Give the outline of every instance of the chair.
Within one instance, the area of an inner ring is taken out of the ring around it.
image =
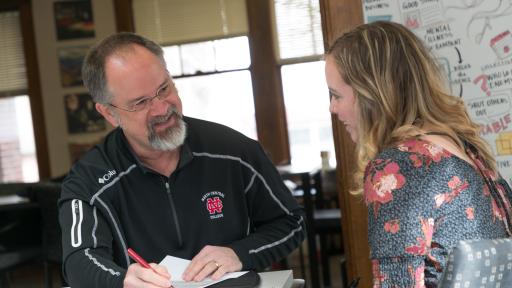
[[[19,266],[32,261],[39,261],[41,253],[41,242],[39,230],[39,209],[37,203],[28,202],[22,202],[0,205],[0,287],[10,287],[9,272]],[[17,184],[0,184],[0,195],[5,196],[13,196],[26,189],[27,185],[22,183]]]
[[[335,176],[335,170],[329,171],[317,171],[313,173],[311,182],[316,193],[313,199],[312,190],[308,185],[304,185],[307,181],[307,177],[303,177],[304,205],[306,212],[306,217],[313,221],[307,221],[308,229],[314,235],[308,235],[308,243],[314,243],[310,246],[316,247],[316,235],[318,235],[320,247],[320,258],[322,269],[323,286],[331,286],[331,281],[329,265],[329,256],[333,254],[343,254],[343,245],[341,244],[339,249],[330,249],[327,241],[329,236],[339,235],[339,242],[342,242],[341,217],[341,213],[337,201],[337,192],[334,190],[336,206],[331,206],[332,198],[327,196],[324,190],[326,180],[334,182]],[[309,253],[313,253],[310,248]]]
[[[39,205],[41,218],[42,230],[42,256],[44,268],[44,277],[45,287],[48,288],[52,287],[52,274],[50,269],[52,265],[57,265],[60,267],[62,264],[62,248],[61,231],[58,219],[58,212],[57,201],[60,196],[61,184],[53,182],[41,182],[30,187],[32,196]],[[66,284],[61,273],[61,285],[59,286],[65,286]]]
[[[316,237],[318,234],[320,245],[320,260],[322,267],[323,286],[330,286],[331,282],[329,264],[329,256],[334,251],[327,251],[327,239],[329,235],[340,235],[341,242],[341,210],[337,207],[329,207],[330,200],[324,193],[324,179],[325,173],[317,170],[303,172],[292,172],[293,168],[285,167],[280,167],[279,170],[284,181],[290,180],[298,184],[292,192],[295,194],[302,194],[302,198],[306,217],[307,237],[311,283],[313,287],[321,287],[319,268],[320,264],[317,257],[317,248]],[[328,175],[332,177],[336,174],[334,169]],[[340,248],[336,253],[341,254],[344,252]],[[337,204],[337,200],[333,201]]]
[[[460,241],[450,253],[446,267],[440,282],[440,287],[446,288],[459,287],[471,288],[474,287],[512,287],[512,239],[485,239],[483,240],[470,240]]]

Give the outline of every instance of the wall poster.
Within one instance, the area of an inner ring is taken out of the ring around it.
[[[95,37],[95,33],[93,17],[91,1],[89,0],[67,0],[65,1],[58,1],[54,3],[54,13],[56,29],[57,39],[60,40],[87,38]]]
[[[81,86],[82,84],[81,70],[84,59],[89,49],[89,46],[78,46],[76,47],[63,47],[58,49],[58,56],[60,72],[61,83],[63,87]]]
[[[505,179],[512,183],[512,51],[512,0],[363,0],[364,22],[387,20],[402,23],[422,39],[431,49],[447,76],[452,94],[462,97],[473,120],[482,126],[481,134],[491,146],[496,156],[498,168]]]
[[[106,127],[105,119],[96,111],[91,96],[87,93],[73,93],[64,96],[64,98],[68,131],[71,134],[104,131]]]

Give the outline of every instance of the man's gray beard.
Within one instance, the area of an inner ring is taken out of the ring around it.
[[[186,137],[186,124],[183,120],[183,117],[179,113],[175,107],[170,107],[166,115],[153,118],[148,124],[148,133],[149,131],[148,139],[151,146],[155,149],[163,151],[170,151],[174,150],[183,145],[184,141]],[[163,132],[159,135],[155,132],[153,128],[154,124],[165,122],[169,120],[172,116],[176,116],[176,124],[173,126],[168,128]]]

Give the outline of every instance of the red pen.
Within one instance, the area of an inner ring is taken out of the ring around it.
[[[130,248],[127,249],[128,254],[130,257],[131,258],[145,268],[150,269],[154,272],[160,275],[157,271],[150,266],[144,259],[133,250]]]
[[[130,257],[131,258],[145,268],[150,269],[157,274],[163,276],[163,275],[159,273],[154,269],[139,255],[132,249],[130,248],[127,249],[128,254]],[[169,287],[173,288],[174,286],[172,285]]]

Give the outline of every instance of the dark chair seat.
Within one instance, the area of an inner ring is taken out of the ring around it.
[[[334,228],[340,227],[341,211],[342,210],[334,208],[332,209],[327,209],[315,210],[313,211],[313,215],[315,222],[315,228],[318,229],[325,227],[325,228],[336,227]]]
[[[0,205],[0,287],[10,287],[9,273],[21,265],[34,261],[40,261],[41,257],[41,242],[39,214],[39,206],[35,203],[31,202],[27,199],[23,201],[5,202]],[[29,185],[22,183],[18,184],[0,184],[0,193],[1,197],[18,197],[18,192],[24,190]]]
[[[61,232],[58,220],[58,213],[57,202],[60,195],[61,187],[60,183],[48,182],[39,182],[37,183],[21,183],[18,185],[6,185],[1,187],[31,200],[27,203],[22,203],[4,210],[6,217],[0,217],[0,227],[8,227],[0,231],[10,230],[8,234],[4,232],[0,240],[0,247],[5,247],[6,255],[0,254],[1,257],[5,256],[5,262],[21,263],[26,257],[29,261],[37,249],[37,259],[42,260],[44,267],[44,287],[52,287],[53,282],[50,264],[60,266],[62,262]],[[61,281],[64,286],[65,284],[61,274]],[[32,225],[26,225],[27,221]],[[33,250],[32,247],[38,247]],[[37,223],[35,226],[33,222]]]
[[[41,253],[41,248],[36,246],[32,247],[25,247],[17,249],[4,252],[0,252],[0,270],[6,270],[17,265],[25,263],[39,257]]]

